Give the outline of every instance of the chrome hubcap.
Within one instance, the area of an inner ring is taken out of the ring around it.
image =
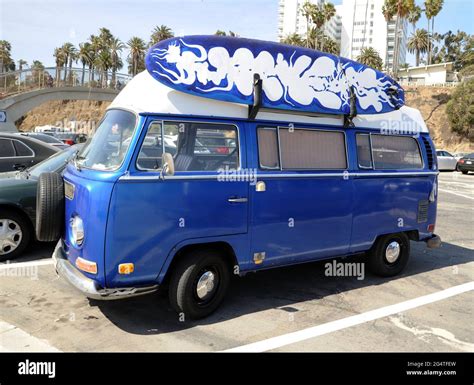
[[[386,259],[389,263],[393,263],[399,258],[400,252],[400,245],[397,241],[393,241],[387,246],[385,254]]]
[[[18,223],[12,220],[8,219],[4,219],[0,218],[0,255],[5,255],[10,253],[14,251],[20,245],[22,238],[22,232],[20,227]]]
[[[201,300],[205,298],[209,293],[213,291],[215,284],[215,275],[214,273],[210,271],[206,271],[206,272],[202,274],[197,283],[196,291],[197,295]]]

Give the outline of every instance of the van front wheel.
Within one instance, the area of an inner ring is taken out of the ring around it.
[[[408,261],[410,252],[410,242],[408,236],[402,232],[397,234],[391,234],[383,236],[378,239],[377,240],[368,254],[368,267],[371,272],[379,276],[388,277],[394,276],[400,273],[405,267]]]
[[[187,254],[177,265],[172,273],[169,288],[169,299],[172,306],[178,313],[183,314],[185,318],[196,319],[204,318],[216,310],[224,298],[228,288],[230,279],[230,268],[223,256],[219,253],[213,250],[199,250]]]

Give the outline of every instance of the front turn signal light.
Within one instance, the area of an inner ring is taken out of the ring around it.
[[[89,261],[80,257],[79,256],[76,260],[75,264],[77,268],[85,272],[93,274],[97,274],[97,264],[94,262]]]
[[[118,265],[118,273],[121,274],[126,274],[124,275],[130,274],[134,272],[134,264],[132,263],[123,263]]]

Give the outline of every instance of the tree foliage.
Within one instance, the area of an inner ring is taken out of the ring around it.
[[[448,102],[446,110],[451,126],[452,131],[457,133],[463,137],[468,139],[472,142],[474,142],[474,78],[458,85],[456,89],[453,93],[450,101]]]
[[[383,61],[379,54],[374,48],[370,47],[367,47],[362,49],[360,54],[357,58],[357,61],[361,63],[371,67],[378,70],[382,70],[383,62]]]

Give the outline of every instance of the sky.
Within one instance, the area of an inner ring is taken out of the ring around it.
[[[87,40],[91,34],[96,34],[101,26],[109,28],[113,34],[125,42],[132,36],[139,36],[147,42],[154,26],[164,24],[170,27],[176,35],[205,34],[212,34],[217,30],[231,30],[243,37],[270,40],[277,40],[278,0],[46,0],[0,0],[0,40],[8,40],[12,46],[12,57],[17,61],[21,59],[26,60],[30,65],[33,60],[39,60],[47,66],[54,66],[53,50],[67,41],[78,44]],[[444,8],[435,21],[435,29],[439,32],[462,30],[474,34],[474,0],[445,0]],[[419,28],[426,28],[426,19],[422,18],[419,23]],[[333,0],[334,5],[341,4],[343,0]],[[413,55],[408,55],[408,62],[413,63]],[[128,52],[123,52],[123,60]],[[418,5],[423,1],[417,0]]]

